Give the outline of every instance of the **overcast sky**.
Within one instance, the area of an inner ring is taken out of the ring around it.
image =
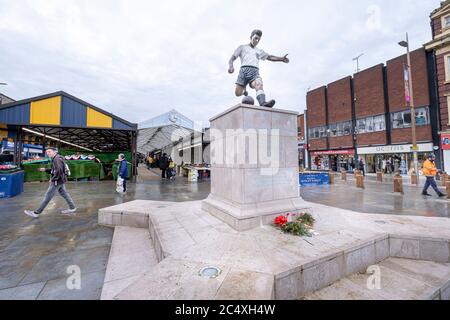
[[[274,55],[289,53],[291,64],[262,62],[260,71],[265,83],[267,97],[277,99],[277,107],[300,111],[304,111],[306,91],[352,74],[357,66],[351,59],[364,52],[360,62],[362,70],[405,53],[397,44],[408,30],[410,36],[411,46],[416,49],[431,39],[429,13],[440,5],[440,0],[316,0],[312,1],[284,0],[173,0],[169,1],[151,0],[0,0],[0,82],[8,82],[8,86],[0,88],[1,92],[17,100],[61,90],[69,93],[132,122],[141,122],[173,108],[195,121],[202,121],[208,126],[207,119],[241,101],[233,95],[237,73],[230,76],[227,72],[227,61],[238,45],[248,43],[251,30],[261,28],[264,34],[259,47]]]

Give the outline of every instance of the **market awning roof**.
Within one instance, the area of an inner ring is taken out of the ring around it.
[[[194,122],[174,109],[168,112],[139,124],[138,129],[137,146],[138,152],[145,153],[161,149],[178,142],[184,138],[190,136],[193,132],[201,130],[201,129],[196,130]]]
[[[137,125],[123,119],[63,91],[57,92],[28,99],[21,100],[0,106],[0,123],[6,124],[8,128],[22,128],[24,136],[29,134],[39,136],[46,135],[50,140],[58,139],[67,143],[98,151],[129,150],[132,142],[132,137],[137,131]]]

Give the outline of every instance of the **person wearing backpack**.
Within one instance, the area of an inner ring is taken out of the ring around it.
[[[70,174],[67,164],[65,162],[63,157],[57,153],[56,149],[52,148],[48,148],[46,151],[47,156],[52,159],[52,165],[51,169],[41,168],[40,167],[39,171],[44,172],[51,174],[50,185],[40,206],[37,210],[33,211],[27,210],[24,211],[26,215],[35,218],[39,218],[41,214],[57,192],[63,197],[69,206],[69,209],[63,210],[61,214],[70,214],[74,213],[77,209],[70,195],[67,191],[65,187],[65,183],[67,182],[67,178]]]

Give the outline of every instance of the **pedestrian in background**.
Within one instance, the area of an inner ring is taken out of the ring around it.
[[[127,189],[126,180],[127,182],[128,174],[128,164],[125,158],[125,154],[119,154],[118,159],[119,163],[120,162],[118,170],[118,180],[117,184],[118,186],[122,185],[122,193],[126,193]]]
[[[435,190],[439,197],[443,197],[447,195],[441,192],[437,186],[435,179],[436,174],[437,175],[438,171],[435,164],[435,156],[434,154],[430,154],[427,159],[423,164],[423,173],[426,177],[426,182],[424,188],[422,192],[422,195],[427,196],[432,196],[427,192],[430,186]]]
[[[175,178],[176,172],[176,165],[172,158],[170,156],[169,159],[169,166],[168,170],[169,174],[168,180],[169,179]]]
[[[162,179],[169,179],[167,172],[167,171],[169,167],[169,160],[166,153],[164,153],[160,159],[159,164],[160,169],[162,172]]]
[[[365,176],[365,164],[363,158],[360,158],[359,161],[358,165],[359,165],[358,169],[362,172],[363,176]]]
[[[40,171],[49,173],[51,176],[50,183],[49,187],[41,204],[39,208],[35,211],[25,210],[24,213],[31,217],[35,218],[39,218],[40,215],[54,196],[57,191],[65,200],[69,206],[69,209],[61,211],[64,214],[70,214],[74,213],[77,209],[70,195],[65,188],[65,184],[70,173],[69,169],[63,157],[57,153],[56,149],[48,148],[46,151],[47,156],[52,159],[52,165],[51,169],[41,168],[37,169]]]

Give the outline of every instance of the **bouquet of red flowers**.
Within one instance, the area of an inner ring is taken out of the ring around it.
[[[311,236],[311,231],[315,221],[311,214],[303,213],[299,215],[293,213],[290,223],[288,218],[291,214],[288,213],[286,216],[282,215],[275,218],[274,223],[276,227],[281,229],[283,232],[288,233],[299,236]]]
[[[276,217],[274,222],[276,226],[281,226],[279,227],[286,225],[288,221],[288,218],[285,216],[281,215],[281,216]]]

